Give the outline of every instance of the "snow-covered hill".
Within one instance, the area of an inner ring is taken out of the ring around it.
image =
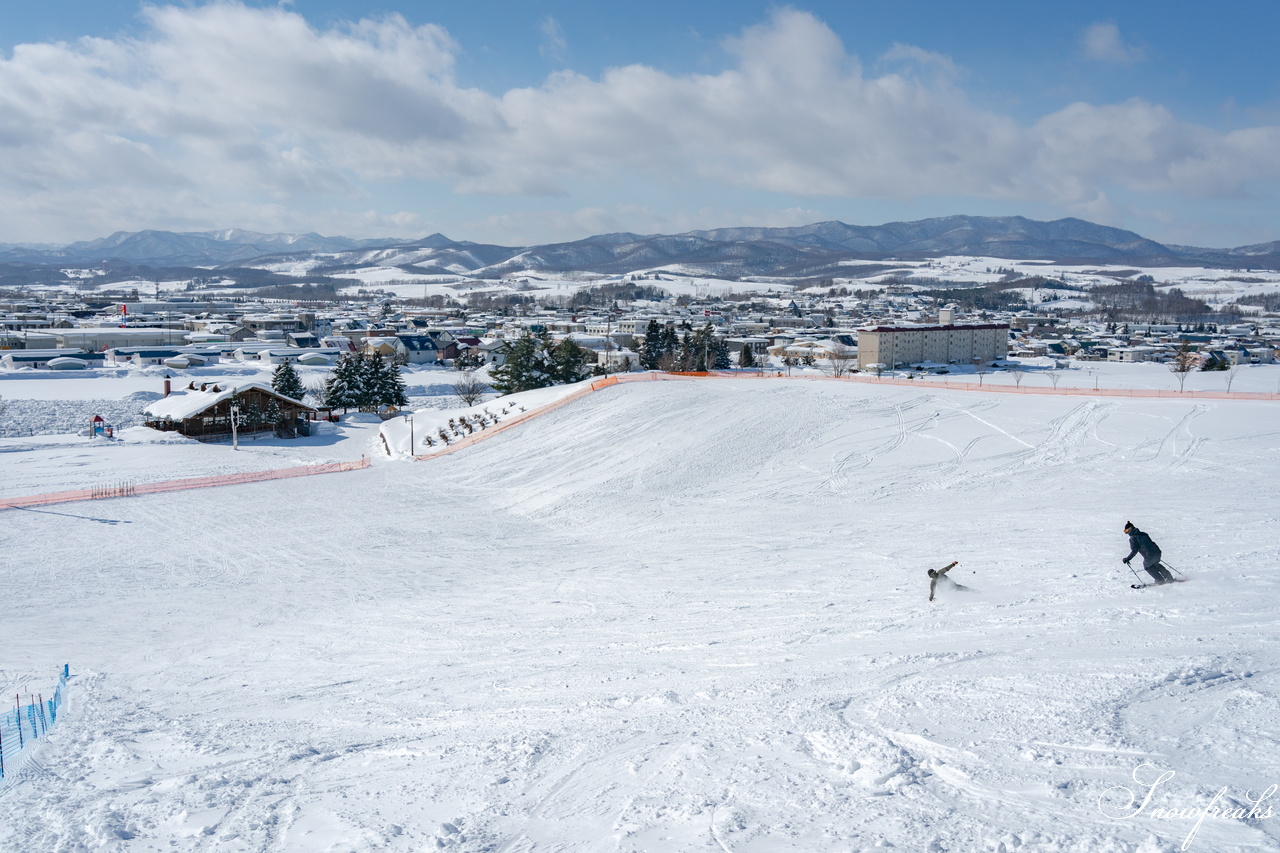
[[[802,380],[709,380],[629,384],[601,391],[459,453],[425,463],[385,462],[361,472],[0,514],[3,687],[34,690],[66,660],[75,676],[64,716],[16,785],[0,795],[0,848],[16,850],[707,850],[1164,851],[1178,848],[1197,823],[1193,817],[1158,818],[1150,810],[1241,803],[1280,780],[1280,651],[1276,648],[1280,552],[1274,533],[1280,469],[1276,403],[1043,397]],[[1190,583],[1134,592],[1124,565],[1126,519],[1149,531]],[[1280,850],[1280,819],[1204,819],[1188,850]],[[976,590],[929,601],[926,570],[957,559],[956,579]],[[1167,770],[1145,813],[1128,819],[1120,786],[1139,797]]]

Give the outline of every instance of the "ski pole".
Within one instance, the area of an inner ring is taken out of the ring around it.
[[[1143,583],[1143,582],[1140,576],[1138,576],[1136,572],[1128,561],[1123,561],[1127,568],[1134,574],[1135,578],[1139,583]]]
[[[1166,561],[1162,561],[1162,565],[1171,570],[1177,573],[1180,577],[1184,577],[1183,573],[1175,567],[1170,564]]]

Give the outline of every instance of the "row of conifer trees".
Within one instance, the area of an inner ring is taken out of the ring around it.
[[[545,335],[525,335],[505,346],[505,362],[491,371],[490,385],[501,395],[553,385],[580,381],[592,374],[593,354],[569,338],[558,342]],[[403,407],[408,403],[405,385],[397,365],[378,355],[348,353],[341,357],[325,381],[320,394],[322,405],[331,408],[370,410],[381,406]],[[726,341],[717,335],[710,323],[697,330],[686,324],[682,329],[650,321],[639,347],[639,368],[647,370],[699,371],[730,369],[733,365]],[[307,392],[292,365],[284,363],[273,374],[272,387],[278,394],[301,401]],[[754,366],[750,347],[744,347],[737,364],[742,367]]]
[[[329,408],[373,410],[382,406],[404,407],[408,404],[406,387],[397,365],[380,355],[366,355],[362,353],[348,353],[341,356],[326,379],[320,392],[321,404]],[[300,399],[306,392],[291,365],[280,365],[273,377],[273,389],[282,395]],[[286,388],[299,393],[287,393]]]

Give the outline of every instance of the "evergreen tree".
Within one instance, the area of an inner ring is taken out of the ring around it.
[[[322,394],[323,405],[329,408],[341,408],[345,410],[361,406],[360,393],[363,383],[362,359],[358,354],[348,353],[341,357],[325,381]]]
[[[662,369],[677,369],[677,363],[680,345],[679,337],[674,327],[669,325],[663,327],[660,333],[660,346],[661,354],[658,359]]]
[[[694,334],[692,343],[693,369],[699,371],[714,370],[716,353],[716,338],[713,326],[708,322]]]
[[[714,354],[713,370],[727,370],[731,368],[732,364],[727,342],[724,338],[716,337],[713,348]]]
[[[403,407],[408,403],[405,386],[397,364],[384,358],[381,354],[362,358],[361,368],[360,407],[370,409],[375,409],[381,406]]]
[[[491,385],[499,394],[504,395],[548,386],[552,384],[545,351],[541,340],[529,335],[525,335],[517,340],[504,345],[505,362],[491,371]]]
[[[688,371],[694,369],[693,341],[690,332],[685,331],[680,340],[677,365],[676,369],[682,371]]]
[[[398,408],[406,406],[408,403],[405,385],[400,373],[399,366],[393,360],[389,362],[379,354],[367,359],[366,375],[368,400],[370,406],[394,406]]]
[[[248,398],[247,402],[243,404],[241,412],[242,424],[252,429],[262,425],[264,416],[256,395]]]
[[[553,383],[562,384],[577,382],[586,378],[589,373],[588,363],[594,360],[590,351],[583,348],[570,338],[566,338],[553,348],[550,353],[550,377]]]
[[[385,363],[380,356],[372,357],[360,352],[356,357],[355,379],[355,397],[359,408],[363,411],[370,411],[378,405],[375,394],[375,390],[382,380],[381,373],[385,367]]]
[[[273,373],[271,384],[272,389],[278,394],[296,400],[302,400],[306,392],[300,378],[291,363],[287,361],[277,366]]]
[[[408,405],[408,401],[406,385],[401,373],[399,364],[392,364],[388,371],[387,391],[389,404],[402,408]]]
[[[483,366],[484,362],[484,358],[481,352],[477,349],[467,348],[460,353],[453,361],[453,367],[457,370],[472,370]]]
[[[755,366],[755,360],[750,343],[744,343],[742,350],[740,351],[739,362],[739,366],[743,368],[750,368]]]
[[[659,369],[661,357],[663,353],[663,346],[662,329],[656,321],[651,319],[646,328],[645,335],[640,350],[639,359],[641,368],[645,370],[654,370]]]

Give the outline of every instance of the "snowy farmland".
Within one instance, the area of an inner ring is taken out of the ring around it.
[[[0,797],[0,850],[575,851],[1174,851],[1227,851],[1280,850],[1280,817],[1194,819],[1180,810],[1244,805],[1280,780],[1280,547],[1274,534],[1280,486],[1280,402],[1038,396],[793,379],[631,383],[602,390],[460,452],[425,462],[382,459],[363,472],[0,512],[3,676],[8,692],[48,689],[64,661],[74,676],[58,725]],[[171,443],[89,448],[8,438],[0,469],[36,488],[92,478],[228,469],[230,447]],[[1149,531],[1190,583],[1134,592],[1124,565],[1126,519]],[[265,469],[279,456],[344,457],[376,447],[376,425],[353,423],[319,443],[241,451]],[[976,591],[928,599],[927,570],[958,560],[953,577]],[[1142,815],[1119,788],[1139,798],[1166,772]]]

